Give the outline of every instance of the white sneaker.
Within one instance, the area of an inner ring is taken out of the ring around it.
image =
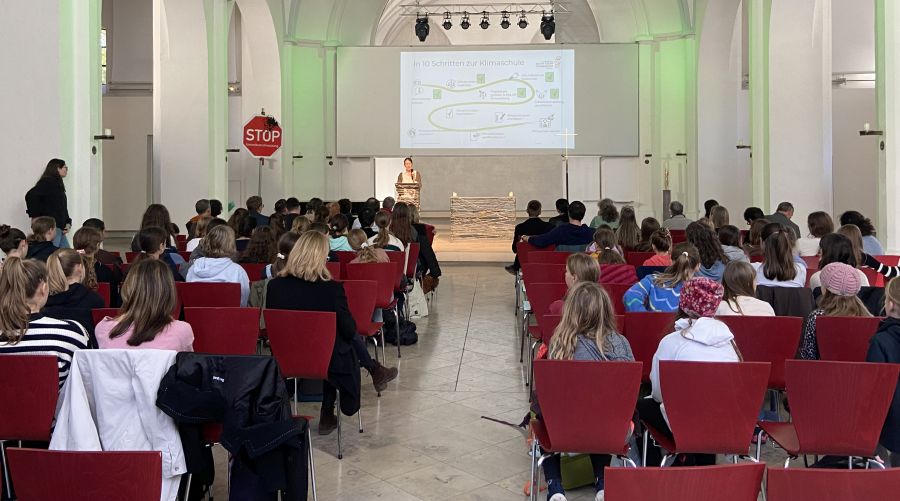
[[[597,492],[595,497],[595,501],[604,501],[605,499],[605,497],[604,490],[601,490]]]
[[[552,495],[551,498],[547,501],[567,501],[566,495],[559,493]]]

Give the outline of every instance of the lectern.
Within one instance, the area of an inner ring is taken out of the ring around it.
[[[403,202],[410,205],[414,205],[417,209],[420,208],[420,185],[417,183],[395,183],[395,185],[397,196],[397,202]]]

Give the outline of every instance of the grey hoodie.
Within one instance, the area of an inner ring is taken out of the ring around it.
[[[722,249],[730,261],[736,261],[751,262],[741,247],[731,246],[722,245]]]
[[[250,288],[249,277],[243,268],[229,258],[210,258],[202,257],[195,260],[189,270],[185,278],[187,282],[204,282],[237,283],[241,285],[241,302],[240,306],[247,307]]]

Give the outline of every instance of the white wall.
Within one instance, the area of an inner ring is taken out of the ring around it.
[[[108,67],[111,83],[151,83],[153,78],[153,53],[152,49],[153,33],[152,13],[153,9],[153,1],[141,0],[104,0],[104,23],[109,31],[109,54]],[[112,24],[106,25],[110,20]]]
[[[141,217],[150,200],[147,136],[153,134],[153,105],[151,96],[128,97],[118,97],[108,96],[103,98],[103,127],[112,129],[116,139],[104,143],[103,170],[103,218],[108,230],[135,230],[139,228]],[[185,221],[174,221],[180,225]]]

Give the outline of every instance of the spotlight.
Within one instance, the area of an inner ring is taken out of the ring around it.
[[[518,22],[518,26],[522,29],[523,29],[527,28],[528,24],[527,17],[526,19],[525,11],[522,11]]]
[[[504,11],[502,11],[502,19],[500,25],[502,29],[508,29],[511,25],[508,12]]]
[[[460,26],[463,30],[465,30],[469,29],[471,25],[469,19],[468,13],[464,11]]]
[[[555,32],[555,21],[554,16],[552,10],[549,15],[545,12],[542,16],[540,26],[540,30],[545,39],[549,41]]]
[[[446,12],[444,18],[443,24],[442,25],[445,30],[450,30],[452,27],[451,16],[450,12]]]
[[[416,18],[415,33],[420,42],[425,42],[430,30],[428,22],[427,14],[424,16],[420,16]]]
[[[481,22],[479,26],[484,30],[488,29],[490,25],[489,20],[488,13],[484,10],[483,15]]]

